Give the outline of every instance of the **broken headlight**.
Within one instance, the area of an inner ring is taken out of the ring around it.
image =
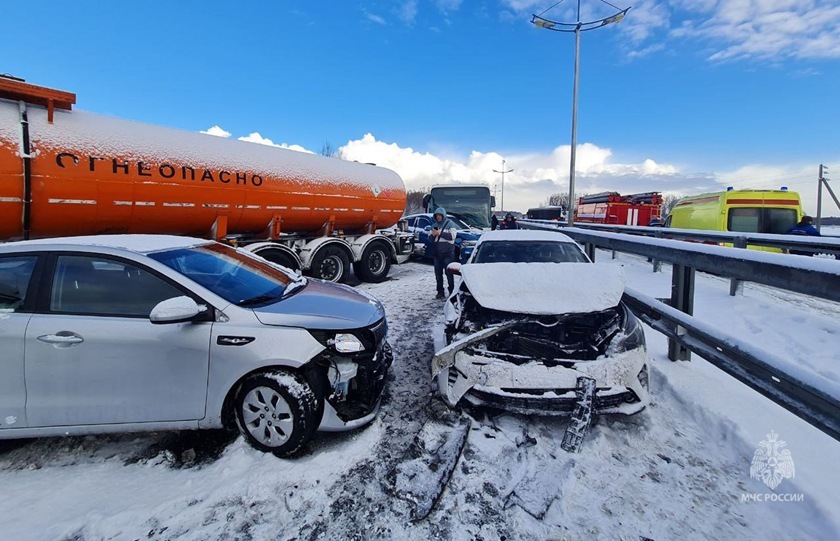
[[[612,347],[615,352],[622,352],[637,349],[646,345],[643,326],[636,316],[631,313],[626,307],[624,307],[625,315],[626,313],[624,329],[614,340]]]
[[[342,353],[355,353],[364,351],[365,347],[364,345],[355,335],[347,333],[340,333],[335,336],[331,343],[337,352]]]

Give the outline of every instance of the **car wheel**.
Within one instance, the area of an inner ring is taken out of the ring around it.
[[[354,263],[354,270],[358,278],[365,282],[378,283],[384,281],[387,277],[391,267],[390,252],[389,248],[382,242],[373,242],[364,249],[361,260],[358,262]]]
[[[345,281],[349,273],[350,260],[345,250],[336,246],[329,246],[320,250],[315,254],[310,267],[309,272],[313,277],[332,282],[341,282]]]
[[[283,457],[292,455],[308,442],[317,427],[315,415],[317,408],[317,397],[303,378],[289,372],[281,371],[273,371],[254,375],[245,380],[240,387],[235,402],[235,411],[238,428],[249,443],[257,449]]]

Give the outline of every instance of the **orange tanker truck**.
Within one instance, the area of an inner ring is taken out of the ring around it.
[[[402,179],[389,169],[301,152],[160,127],[72,110],[76,97],[72,93],[36,86],[12,77],[0,76],[0,241],[60,236],[126,233],[147,233],[204,236],[232,242],[269,260],[332,282],[346,279],[351,262],[359,279],[377,282],[385,279],[392,263],[404,261],[412,251],[413,236],[395,227],[405,208],[406,192]]]

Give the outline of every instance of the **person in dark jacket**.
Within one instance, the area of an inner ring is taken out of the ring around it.
[[[498,229],[499,224],[499,220],[495,214],[494,213],[491,217],[491,230],[495,230]]]
[[[806,215],[796,225],[791,227],[786,234],[805,236],[821,236],[819,231],[813,224],[813,218]],[[799,255],[814,256],[813,252],[797,250],[791,249],[790,254]]]
[[[455,241],[457,234],[457,225],[447,217],[445,209],[439,206],[434,213],[434,218],[429,235],[430,242],[434,256],[434,268],[436,280],[437,293],[436,298],[444,298],[443,276],[446,268],[449,264],[455,261]],[[450,273],[446,273],[448,288],[450,295],[454,289],[454,276]]]
[[[517,221],[511,213],[507,213],[503,221],[499,225],[499,230],[509,230],[520,229]]]

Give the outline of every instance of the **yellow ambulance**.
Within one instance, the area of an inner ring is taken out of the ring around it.
[[[709,193],[683,198],[676,203],[666,220],[665,226],[675,228],[757,233],[784,234],[802,218],[803,214],[799,193],[783,189],[777,190],[738,190],[730,189],[724,192]]]
[[[664,225],[673,228],[755,233],[784,234],[802,218],[803,214],[799,193],[785,189],[775,190],[735,190],[730,188],[726,191],[704,194],[682,198],[672,209]],[[781,251],[776,249],[763,248],[767,251]]]

